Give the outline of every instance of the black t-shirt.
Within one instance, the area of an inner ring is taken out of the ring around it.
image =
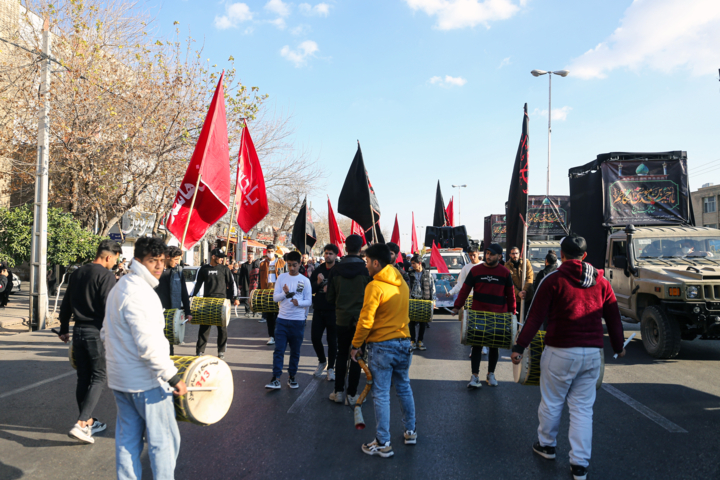
[[[208,264],[201,267],[198,273],[197,279],[193,293],[193,297],[197,295],[201,287],[204,285],[203,297],[232,299],[234,291],[234,282],[232,277],[232,273],[228,267],[224,265],[220,265],[212,266]]]
[[[69,321],[74,315],[75,323],[91,323],[100,330],[104,319],[106,301],[110,291],[116,283],[115,275],[111,271],[99,264],[91,263],[81,267],[71,275],[61,306],[59,317],[61,325],[60,333],[65,334],[69,332]]]

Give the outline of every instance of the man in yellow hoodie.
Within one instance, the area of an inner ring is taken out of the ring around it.
[[[376,438],[372,442],[362,445],[363,452],[369,455],[378,455],[384,458],[391,457],[393,453],[390,441],[390,386],[394,383],[397,396],[400,401],[404,427],[404,444],[416,444],[417,436],[415,429],[415,405],[409,377],[413,349],[411,345],[409,327],[409,289],[398,270],[392,265],[390,249],[384,244],[374,244],[365,251],[368,271],[373,280],[366,286],[363,307],[360,314],[352,344],[351,358],[355,361],[360,347],[367,342],[368,366],[373,378],[372,390],[377,424]]]

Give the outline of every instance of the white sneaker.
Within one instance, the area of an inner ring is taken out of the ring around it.
[[[90,426],[81,427],[77,422],[73,427],[68,433],[69,438],[74,438],[84,443],[90,444],[94,444],[94,438],[92,438],[92,431]]]
[[[336,381],[335,380],[335,376],[334,369],[330,368],[328,369],[327,370],[327,381],[332,382]]]
[[[270,337],[269,341],[268,339],[267,345],[273,345],[275,344],[275,340],[274,337]]]
[[[358,400],[360,396],[360,393],[356,393],[356,395],[354,396],[346,396],[346,405],[353,407],[356,405]],[[367,400],[367,396],[362,400],[364,404]]]
[[[389,441],[384,444],[380,444],[376,438],[373,441],[367,444],[362,444],[362,451],[369,455],[378,455],[384,458],[387,458],[393,456],[393,451]]]
[[[316,377],[321,377],[327,365],[327,362],[322,362],[324,363],[319,363],[313,375]]]
[[[467,388],[481,388],[482,386],[478,376],[472,374],[470,382],[468,383]]]
[[[489,351],[488,347],[482,347],[482,355],[488,355]]]
[[[495,377],[494,373],[488,373],[486,379],[487,382],[489,386],[495,387],[498,386],[498,383]]]
[[[280,389],[281,387],[281,385],[279,381],[276,377],[272,377],[272,378],[271,382],[266,385],[265,388],[268,389]]]
[[[345,399],[345,393],[343,392],[337,392],[333,391],[329,396],[329,399],[337,403],[343,403]]]

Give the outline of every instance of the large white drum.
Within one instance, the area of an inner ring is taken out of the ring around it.
[[[217,357],[205,355],[199,357],[189,356],[185,357],[177,356],[170,356],[178,370],[178,374],[188,387],[188,394],[178,397],[174,397],[174,402],[177,421],[185,421],[204,426],[216,423],[222,419],[228,411],[233,400],[234,386],[232,373],[227,363]]]

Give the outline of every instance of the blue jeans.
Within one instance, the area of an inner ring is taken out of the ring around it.
[[[174,410],[172,389],[166,384],[144,392],[130,393],[113,390],[117,407],[116,434],[116,451],[117,479],[122,480],[133,480],[140,479],[142,474],[141,455],[143,448],[143,433],[147,441],[154,480],[174,480],[175,466],[180,447],[180,437]]]
[[[305,320],[289,320],[277,318],[275,329],[275,347],[273,357],[273,376],[277,378],[281,378],[285,352],[289,343],[290,351],[290,357],[288,371],[289,377],[294,377],[297,373],[300,355],[300,350],[304,336]]]
[[[412,350],[410,338],[394,339],[383,342],[367,344],[368,366],[373,378],[372,391],[377,425],[376,439],[383,443],[390,441],[389,425],[390,421],[390,392],[391,384],[395,385],[396,394],[400,402],[404,428],[411,431],[415,430],[415,405],[409,377],[409,370],[412,358]]]

